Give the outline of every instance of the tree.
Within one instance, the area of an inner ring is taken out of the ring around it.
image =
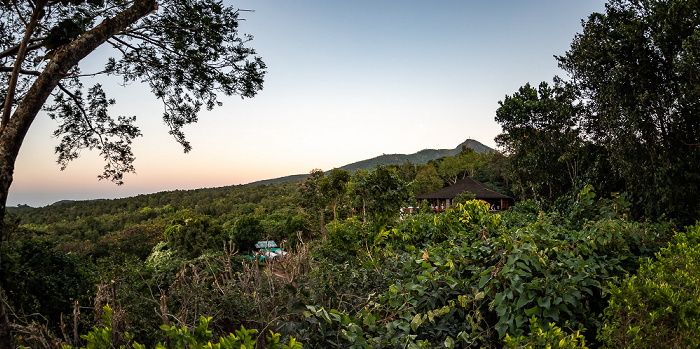
[[[418,195],[435,191],[440,190],[443,186],[444,182],[438,173],[437,169],[433,165],[429,164],[422,164],[417,167],[417,171],[414,183],[414,193]]]
[[[337,219],[337,208],[346,197],[348,190],[348,186],[352,177],[348,171],[335,168],[328,173],[330,174],[321,181],[321,193],[327,198],[327,202],[332,206],[334,222]]]
[[[461,175],[463,174],[464,170],[464,165],[459,157],[455,156],[445,156],[440,162],[438,166],[438,172],[442,178],[444,178],[447,183],[451,185],[462,179]]]
[[[349,185],[349,193],[351,197],[352,204],[356,207],[361,207],[361,214],[366,222],[366,213],[367,200],[369,199],[370,191],[369,183],[367,179],[369,175],[369,170],[360,170],[358,169],[352,177],[351,181]]]
[[[486,158],[487,154],[479,154],[473,149],[462,145],[461,152],[454,156],[446,156],[441,158],[437,166],[437,169],[440,175],[447,183],[451,185],[464,178],[467,176],[473,176],[475,172],[486,164]]]
[[[545,197],[552,199],[569,192],[576,186],[579,174],[581,149],[583,143],[578,126],[580,110],[574,90],[557,78],[553,87],[543,81],[537,89],[527,84],[511,96],[506,96],[504,100],[499,102],[500,106],[496,112],[496,121],[500,123],[504,133],[496,137],[496,141],[508,156],[508,172],[521,198],[526,198],[531,195],[535,197]]]
[[[370,219],[381,224],[386,224],[399,215],[401,209],[406,201],[411,195],[411,183],[406,183],[400,178],[395,169],[385,165],[377,165],[372,171],[362,170],[358,170],[352,178],[350,188],[350,192],[356,205],[361,205],[362,209],[362,214],[365,220]]]
[[[582,123],[588,137],[609,152],[612,170],[625,180],[625,188],[632,196],[633,203],[642,208],[637,213],[653,217],[664,213],[692,222],[697,216],[700,205],[697,198],[700,193],[700,78],[700,16],[700,1],[692,0],[644,1],[638,0],[609,0],[604,13],[593,13],[583,24],[583,32],[575,37],[569,51],[558,59],[560,67],[566,71],[581,94],[587,112]]]
[[[305,179],[299,186],[300,202],[300,206],[309,212],[312,222],[316,223],[317,228],[324,238],[326,234],[325,219],[325,210],[328,204],[328,198],[323,195],[322,187],[326,179],[325,174],[321,169],[315,169],[310,172],[310,176]]]
[[[377,222],[381,224],[386,224],[399,215],[404,203],[411,195],[411,185],[401,180],[394,170],[382,165],[377,165],[372,171],[368,173],[364,179],[367,197],[365,201],[367,213]]]
[[[60,124],[54,134],[62,140],[56,150],[62,168],[79,156],[81,149],[97,149],[107,162],[99,178],[121,183],[125,173],[134,172],[131,141],[142,134],[134,124],[135,116],[110,116],[108,108],[116,102],[108,98],[100,84],[85,89],[81,81],[83,77],[105,74],[121,76],[124,83],[143,82],[148,84],[154,94],[164,105],[163,121],[170,127],[169,133],[188,151],[192,148],[185,138],[182,127],[197,120],[197,116],[202,106],[211,109],[220,103],[217,98],[218,93],[252,98],[262,87],[266,65],[247,44],[253,37],[238,35],[239,12],[214,0],[183,1],[179,0],[137,0],[130,2],[111,0],[28,1],[24,2],[2,0],[0,10],[0,83],[5,95],[0,128],[0,241],[3,234],[2,226],[8,192],[12,181],[15,162],[24,138],[39,111],[45,110]],[[103,71],[82,73],[77,64],[103,44],[110,46],[117,57],[108,60]],[[0,301],[0,347],[11,347],[8,319]],[[53,105],[45,106],[48,98],[53,97]]]
[[[257,242],[266,238],[264,229],[259,219],[252,215],[244,215],[237,218],[230,233],[232,239],[235,240],[237,247],[242,251],[249,251],[253,250]]]
[[[396,166],[397,173],[401,179],[405,182],[411,182],[415,180],[416,174],[416,166],[410,160],[406,160],[403,164]]]

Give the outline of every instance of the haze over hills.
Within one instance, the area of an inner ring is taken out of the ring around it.
[[[358,170],[371,170],[377,165],[403,164],[408,161],[414,164],[423,164],[436,159],[446,156],[453,156],[459,153],[463,146],[474,149],[476,152],[481,153],[493,150],[493,149],[473,139],[468,139],[451,149],[425,149],[412,154],[385,154],[372,158],[345,165],[339,168],[353,173]],[[306,178],[309,174],[298,174],[277,178],[258,181],[249,184],[269,184],[290,181],[300,180]]]

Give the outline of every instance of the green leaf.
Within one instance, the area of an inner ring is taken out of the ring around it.
[[[515,308],[521,308],[528,304],[532,299],[531,298],[529,295],[529,292],[527,292],[521,294],[516,303]]]
[[[424,315],[423,315],[419,313],[414,316],[411,321],[411,329],[415,332],[419,326],[423,324],[424,320]]]
[[[450,349],[455,347],[455,343],[453,339],[449,336],[445,339],[444,344],[445,347]]]
[[[481,276],[478,286],[479,289],[483,289],[484,287],[488,282],[491,278],[491,275],[488,271],[487,273]]]
[[[526,309],[524,311],[527,316],[530,317],[534,315],[539,315],[539,309],[541,309],[537,306],[533,306],[533,307]]]

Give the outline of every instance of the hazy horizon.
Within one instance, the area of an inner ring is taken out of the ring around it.
[[[162,107],[145,86],[135,84],[122,87],[114,79],[86,79],[86,88],[99,81],[117,102],[113,115],[135,115],[144,136],[134,142],[136,174],[126,174],[124,186],[96,180],[104,165],[96,152],[86,151],[64,171],[59,170],[53,150],[59,141],[51,135],[57,124],[41,112],[30,129],[19,155],[7,206],[26,204],[37,207],[63,200],[111,199],[170,190],[221,187],[309,172],[313,168],[329,169],[385,154],[411,154],[424,149],[451,149],[470,137],[494,149],[494,137],[502,131],[493,118],[499,102],[528,82],[535,85],[562,74],[553,55],[564,55],[584,19],[592,12],[604,10],[604,1],[552,1],[516,2],[446,1],[432,4],[418,1],[350,2],[297,1],[272,3],[246,0],[226,3],[256,12],[243,12],[240,31],[255,36],[251,43],[269,67],[264,88],[254,99],[222,98],[223,106],[201,114],[199,122],[183,129],[194,148],[188,155],[167,133],[168,129],[161,121]],[[100,69],[109,52],[99,51],[79,65],[85,74]]]

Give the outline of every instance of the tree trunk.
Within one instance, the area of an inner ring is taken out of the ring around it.
[[[74,66],[108,39],[154,10],[156,4],[155,0],[137,0],[132,6],[110,19],[105,20],[97,26],[70,43],[58,48],[55,54],[29,89],[0,135],[0,255],[2,241],[4,237],[4,222],[8,192],[13,179],[15,162],[21,146],[31,124],[58,83]],[[13,348],[13,340],[10,329],[10,325],[4,305],[4,301],[0,300],[0,348]]]

